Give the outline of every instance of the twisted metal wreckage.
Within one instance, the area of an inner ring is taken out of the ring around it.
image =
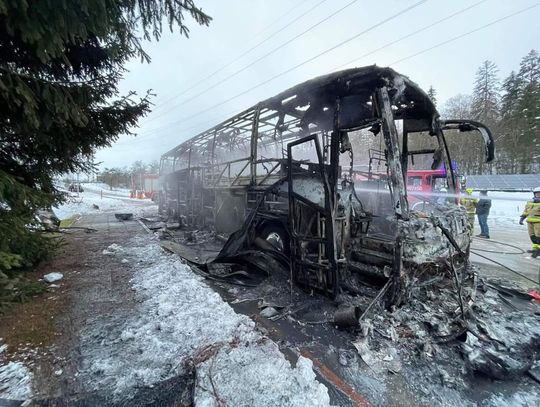
[[[411,80],[389,68],[370,66],[336,72],[307,81],[262,102],[177,146],[163,155],[161,161],[160,211],[170,219],[177,219],[186,230],[210,230],[227,239],[219,254],[206,264],[240,262],[271,272],[280,266],[291,273],[292,281],[303,287],[335,298],[343,290],[354,293],[358,279],[376,274],[384,280],[378,298],[384,298],[387,306],[404,303],[410,290],[418,280],[436,275],[452,277],[459,296],[462,313],[465,300],[461,296],[461,285],[473,280],[473,274],[468,271],[470,237],[467,215],[459,205],[455,194],[457,183],[455,170],[446,171],[449,198],[425,211],[410,210],[406,185],[408,167],[414,166],[414,156],[429,156],[432,169],[453,167],[444,132],[448,130],[463,132],[476,131],[482,135],[487,162],[494,160],[494,143],[490,131],[480,123],[468,120],[442,120],[430,98]],[[355,156],[365,155],[366,149],[359,140],[359,134],[367,131],[380,138],[384,152],[380,157],[386,167],[382,173],[356,171]],[[411,137],[428,141],[432,148],[413,149]],[[194,262],[201,261],[192,257],[186,251],[185,257]]]

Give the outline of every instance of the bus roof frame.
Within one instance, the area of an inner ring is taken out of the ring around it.
[[[378,88],[387,87],[392,101],[393,112],[396,119],[411,119],[421,123],[422,129],[434,134],[438,131],[435,127],[439,116],[435,106],[427,94],[414,82],[390,68],[373,65],[364,67],[344,70],[317,77],[290,88],[247,109],[183,142],[162,155],[162,159],[176,158],[194,148],[206,148],[211,143],[214,148],[218,143],[226,144],[232,147],[241,141],[249,142],[256,133],[259,143],[276,141],[276,132],[279,132],[283,140],[297,137],[299,128],[307,133],[319,130],[332,130],[335,102],[336,98],[356,98],[354,105],[358,106],[358,97],[368,110],[371,96]],[[258,115],[258,127],[257,132],[253,132],[253,120]],[[357,126],[346,128],[364,127],[369,120],[360,124],[355,117]],[[369,113],[364,110],[363,114],[367,117]],[[286,116],[290,117],[289,121],[285,121]],[[340,121],[346,125],[346,119]],[[309,124],[316,125],[309,128]],[[430,118],[429,123],[425,119]]]

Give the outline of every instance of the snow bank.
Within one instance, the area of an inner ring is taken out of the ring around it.
[[[276,344],[270,341],[266,341],[258,335],[254,335],[254,342],[243,343],[236,347],[223,347],[216,356],[200,365],[197,370],[197,385],[195,391],[194,405],[205,407],[214,407],[218,398],[224,401],[226,405],[242,407],[261,406],[327,406],[329,401],[326,387],[318,383],[312,368],[312,361],[300,356],[295,368],[291,368],[290,364],[279,351]]]
[[[278,406],[329,406],[329,398],[326,387],[316,381],[310,362],[301,358],[296,368],[292,368],[275,344],[256,331],[254,322],[246,316],[239,315],[195,274],[175,256],[166,255],[148,236],[133,238],[132,244],[121,252],[122,258],[131,258],[130,263],[143,265],[135,274],[132,280],[133,288],[141,299],[139,307],[125,322],[120,336],[106,339],[97,344],[98,350],[83,352],[88,355],[88,371],[84,372],[92,389],[109,388],[115,393],[120,393],[136,386],[149,385],[181,373],[185,362],[195,357],[210,346],[218,350],[197,366],[198,385],[196,391],[196,404],[204,406],[215,405],[214,394],[208,392],[210,375],[220,398],[228,405],[241,406],[273,405]],[[89,331],[90,337],[97,335]]]
[[[532,199],[532,193],[528,192],[488,192],[488,196],[492,201],[492,206],[490,212],[489,218],[490,225],[500,226],[513,225],[517,225],[524,208],[527,201]]]
[[[32,393],[31,389],[32,373],[20,362],[9,362],[6,364],[0,364],[0,399],[6,399],[23,400],[31,397]],[[4,352],[7,348],[7,344],[0,346],[0,353]]]
[[[22,400],[29,398],[32,394],[31,389],[31,382],[32,376],[29,370],[20,362],[9,362],[5,365],[0,365],[0,398]]]
[[[103,183],[83,183],[81,185],[85,191],[89,191],[97,193],[101,193],[102,191],[107,194],[127,198],[129,198],[130,194],[130,189],[126,188],[115,188],[111,189],[107,184]]]
[[[487,407],[528,407],[536,405],[540,405],[540,394],[535,391],[529,392],[519,391],[514,394],[510,396],[505,396],[501,394],[497,394],[493,395],[483,402],[481,405]]]
[[[157,206],[150,201],[146,200],[142,201],[141,200],[131,199],[127,196],[124,198],[109,196],[105,193],[102,198],[99,193],[89,191],[81,192],[78,197],[70,196],[66,202],[53,209],[58,218],[62,219],[66,219],[73,216],[90,213],[109,212],[131,212],[137,215],[150,208],[157,208]]]

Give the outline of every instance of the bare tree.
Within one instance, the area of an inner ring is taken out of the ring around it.
[[[446,132],[446,137],[448,146],[452,154],[459,162],[459,171],[463,173],[474,174],[479,172],[480,162],[484,159],[483,155],[483,151],[479,146],[478,140],[463,133],[455,132]],[[441,110],[442,118],[449,119],[468,119],[472,117],[473,99],[471,95],[459,94],[447,100]]]

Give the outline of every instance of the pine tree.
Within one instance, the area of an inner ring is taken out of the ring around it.
[[[510,116],[516,114],[519,102],[520,95],[520,91],[522,87],[522,82],[513,70],[509,75],[503,82],[501,89],[503,93],[501,100],[501,116],[502,118]]]
[[[108,146],[122,134],[127,133],[150,108],[148,94],[138,98],[132,93],[119,95],[118,84],[125,70],[123,65],[134,56],[148,62],[149,58],[142,47],[141,40],[159,39],[165,21],[169,28],[187,36],[189,32],[185,22],[185,15],[189,14],[197,24],[209,25],[210,18],[189,0],[120,0],[34,1],[0,0],[0,235],[0,271],[31,264],[45,255],[42,239],[27,226],[32,223],[36,209],[51,205],[61,199],[53,184],[53,178],[63,173],[89,170],[92,166],[92,155],[96,148]]]
[[[522,86],[520,79],[513,70],[504,81],[501,88],[502,92],[501,103],[501,120],[499,125],[500,135],[497,141],[499,154],[498,157],[499,172],[517,173],[519,170],[520,157],[522,156],[523,146],[521,143],[520,118],[521,116],[519,111],[520,95]]]
[[[428,96],[435,106],[437,105],[437,97],[436,99],[437,92],[431,85],[427,93]]]
[[[477,71],[473,92],[472,109],[473,118],[485,124],[490,127],[492,131],[496,131],[499,115],[499,92],[498,69],[494,62],[486,60]],[[478,171],[480,174],[484,172],[484,157],[480,154],[477,155],[478,165]]]
[[[538,83],[540,80],[540,57],[539,53],[535,50],[531,50],[521,61],[520,66],[519,76],[525,85],[533,83],[539,84]]]
[[[495,124],[499,116],[499,93],[498,68],[493,62],[486,60],[477,71],[473,92],[472,113],[474,118],[489,125]]]
[[[522,59],[517,77],[519,78],[520,90],[520,94],[518,106],[518,112],[521,117],[520,124],[520,142],[523,147],[521,172],[536,172],[540,170],[540,110],[540,56],[537,51],[533,50]]]

